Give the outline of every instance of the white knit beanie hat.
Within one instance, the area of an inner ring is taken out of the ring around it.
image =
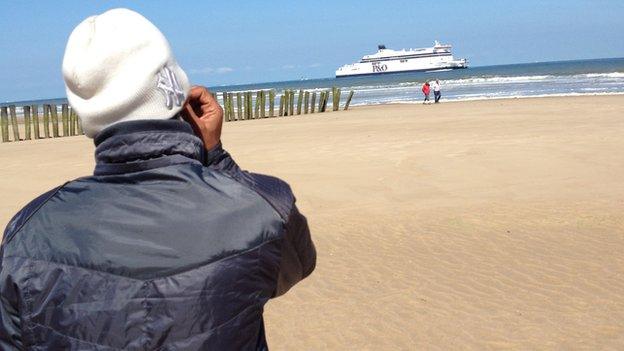
[[[71,106],[80,117],[85,134],[93,138],[103,129],[117,122],[150,119],[169,119],[180,111],[190,89],[190,84],[184,71],[180,68],[172,54],[168,41],[154,25],[141,15],[128,9],[112,9],[100,15],[87,18],[75,28],[69,37],[64,56],[62,69],[66,87],[67,97]]]

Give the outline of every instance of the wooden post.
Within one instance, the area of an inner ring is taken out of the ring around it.
[[[284,93],[284,114],[283,112],[282,116],[287,116],[289,115],[289,111],[290,97],[289,90],[285,90]]]
[[[9,107],[10,119],[12,127],[13,133],[13,140],[16,141],[21,141],[20,136],[17,118],[16,113],[16,109],[15,105],[10,105]]]
[[[227,101],[226,106],[228,113],[228,117],[229,121],[234,121],[235,119],[235,117],[233,107],[233,93],[228,92],[227,95]]]
[[[263,90],[261,92],[261,111],[260,113],[262,118],[266,118],[267,116],[266,102],[267,100],[267,91]]]
[[[282,94],[279,99],[279,109],[278,116],[283,116],[284,106],[285,96],[286,95]]]
[[[2,106],[1,108],[0,106],[0,125],[2,140],[2,142],[8,142],[9,140],[9,135],[8,124],[9,124],[7,108],[6,106]]]
[[[246,119],[246,93],[244,92],[241,93],[241,115],[238,120],[242,120]]]
[[[241,93],[239,92],[236,93],[237,112],[237,120],[241,120],[245,118],[242,115],[242,100]]]
[[[323,112],[323,104],[325,93],[325,91],[321,91],[319,97],[318,113]]]
[[[225,92],[222,92],[222,106],[224,123],[229,121],[229,114],[227,108],[227,92],[223,91]]]
[[[256,91],[256,96],[254,110],[254,118],[260,118],[259,112],[260,104],[260,91]]]
[[[262,100],[260,106],[260,117],[265,118],[266,116],[266,91],[262,90],[262,91],[260,94],[260,99]]]
[[[230,121],[234,121],[235,119],[233,107],[233,93],[229,93],[228,91],[227,98],[227,104],[226,104],[228,112],[229,120]]]
[[[327,104],[329,97],[329,91],[328,89],[325,93],[324,97],[323,108],[323,112],[327,112]]]
[[[253,104],[252,93],[253,92],[249,91],[247,92],[246,93],[247,101],[246,101],[248,106],[247,107],[247,119],[253,119]]]
[[[71,107],[68,107],[68,112],[69,130],[69,134],[70,136],[74,136],[76,135],[75,120],[75,116],[72,112],[72,111]]]
[[[259,90],[258,92],[257,90],[256,103],[257,113],[256,118],[262,118],[263,112],[262,113],[263,107],[262,102],[263,104],[263,99],[262,94],[263,96],[263,90]]]
[[[349,106],[349,105],[354,94],[354,92],[355,91],[351,90],[347,99],[346,103],[344,107],[344,110],[348,110]]]
[[[229,121],[229,117],[227,109],[227,92],[222,92],[222,102],[220,105],[223,111],[223,118],[224,122],[225,122]],[[216,93],[217,95],[219,94],[217,93]]]
[[[244,102],[243,105],[244,110],[243,115],[245,115],[245,119],[249,119],[249,114],[250,116],[249,109],[249,92],[247,91],[243,93]]]
[[[71,108],[70,106],[69,111],[69,135],[73,136],[77,135],[76,132],[76,120],[75,122],[76,117]]]
[[[338,111],[340,107],[340,102],[342,95],[341,88],[337,88],[337,96],[336,111]]]
[[[247,117],[248,109],[247,98],[248,100],[247,92],[243,92],[241,93],[242,99],[242,110],[243,108],[242,116],[242,120],[248,119]]]
[[[68,105],[66,104],[62,104],[61,113],[61,120],[62,124],[63,136],[68,136],[69,134],[69,120],[68,122],[69,116]]]
[[[309,110],[309,92],[307,91],[305,91],[304,100],[304,114],[308,114]]]
[[[52,104],[48,106],[50,106],[50,110],[52,126],[53,137],[59,137],[59,133],[58,116],[57,109],[56,105]]]
[[[267,107],[267,100],[270,100],[270,96],[271,90],[265,90],[267,91],[263,91],[263,106],[265,110],[264,115],[265,117],[269,117],[269,114],[270,106]]]
[[[24,139],[27,140],[31,140],[31,119],[30,106],[23,106],[24,125],[25,129],[25,134]]]
[[[330,94],[329,90],[326,90],[324,95],[323,108],[323,112],[327,112],[327,104]]]
[[[265,118],[266,112],[265,114],[266,101],[265,92],[266,91],[262,90],[260,92],[260,118]]]
[[[243,104],[244,110],[244,114],[243,112],[244,118],[242,119],[250,119],[248,118],[249,110],[248,112],[249,107],[248,100],[248,96],[247,92],[243,92],[244,103]]]
[[[289,90],[288,101],[287,99],[288,107],[288,115],[290,116],[294,115],[294,98],[295,94],[293,90]]]
[[[32,105],[31,108],[32,114],[32,118],[34,135],[34,139],[41,139],[40,132],[39,118],[38,111],[38,106],[36,105]]]
[[[251,92],[250,93],[250,107],[251,119],[255,119],[256,113],[254,104],[254,100],[253,95],[254,95],[253,91]]]
[[[310,113],[315,113],[316,101],[316,92],[313,92],[312,94],[310,106]]]
[[[283,111],[282,116],[286,116],[288,115],[289,103],[290,99],[289,97],[288,90],[284,90],[283,99],[284,97],[284,107]]]
[[[274,108],[275,92],[272,88],[269,92],[269,117],[274,117]]]
[[[234,109],[234,94],[230,92],[228,92],[227,97],[227,106],[226,104],[228,111],[229,121],[235,121],[236,119],[236,117]]]
[[[332,99],[333,104],[332,109],[333,111],[337,111],[339,110],[340,98],[341,95],[340,88],[338,88],[334,87],[333,90],[333,96],[332,94],[333,100]]]
[[[234,121],[236,120],[233,106],[233,93],[228,93],[228,105],[227,103],[229,118],[230,121]]]
[[[80,116],[77,115],[73,109],[71,113],[74,114],[75,118],[77,133],[79,135],[84,135],[84,130],[83,132]]]
[[[331,111],[328,108],[329,99],[330,93],[329,95],[329,91],[328,89],[326,96],[325,107],[325,111]]]
[[[44,134],[45,138],[49,138],[50,136],[50,129],[49,125],[50,117],[50,105],[46,104],[44,105],[43,106],[43,118],[44,130]]]
[[[297,114],[300,115],[302,110],[303,94],[303,90],[300,89],[297,101]]]

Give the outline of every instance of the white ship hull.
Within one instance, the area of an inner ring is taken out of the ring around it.
[[[341,77],[365,75],[372,75],[403,72],[418,71],[432,71],[453,69],[468,68],[466,59],[454,59],[450,51],[450,45],[440,45],[437,41],[435,46],[431,48],[398,51],[386,49],[382,45],[376,54],[364,56],[360,62],[345,65],[336,70],[336,77]]]

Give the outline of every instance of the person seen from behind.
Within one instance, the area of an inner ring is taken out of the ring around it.
[[[424,83],[422,87],[422,91],[424,95],[424,99],[423,104],[426,104],[428,101],[430,104],[430,84],[428,81]]]
[[[437,78],[433,84],[434,98],[434,102],[438,104],[441,97],[441,93],[440,84],[438,79]]]
[[[125,9],[115,9],[82,21],[72,32],[67,43],[62,69],[68,100],[81,119],[86,136],[94,139],[96,165],[93,174],[68,182],[42,194],[17,213],[6,228],[0,250],[0,350],[267,350],[262,310],[268,300],[285,293],[315,269],[316,254],[305,217],[298,210],[290,186],[279,178],[242,171],[221,145],[223,110],[204,87],[193,87],[176,61],[165,36],[141,14]]]

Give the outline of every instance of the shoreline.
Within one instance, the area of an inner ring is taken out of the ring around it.
[[[624,92],[605,92],[601,93],[577,93],[555,94],[550,94],[527,96],[509,96],[493,97],[477,98],[455,99],[445,99],[443,94],[440,103],[455,103],[479,101],[488,101],[511,100],[539,99],[544,98],[558,98],[589,97],[596,96],[594,97],[609,96],[619,96],[624,95]],[[424,95],[420,100],[408,101],[401,101],[365,104],[351,104],[348,108],[357,107],[396,105],[414,105],[423,104]]]
[[[502,97],[473,98],[461,99],[444,99],[444,94],[439,104],[485,101],[518,100],[526,100],[547,98],[572,98],[616,96],[624,96],[624,92],[605,92],[603,93],[580,93],[558,94],[549,94],[529,96],[516,96],[510,97],[506,96]],[[384,102],[380,103],[360,104],[350,104],[349,109],[367,107],[409,105],[423,105],[423,99],[407,101]],[[24,115],[22,110],[16,109],[16,116],[20,125],[24,125]],[[56,105],[59,116],[61,111],[61,104]],[[264,117],[267,118],[284,118],[275,116],[276,117]],[[16,108],[18,108],[25,105],[16,105]],[[43,114],[39,114],[39,118],[42,118]],[[341,104],[341,109],[338,111],[342,111],[343,106]],[[329,110],[326,112],[335,112],[330,110]],[[300,116],[304,116],[303,112]],[[222,99],[219,97],[218,101]],[[317,115],[319,112],[315,112]]]

